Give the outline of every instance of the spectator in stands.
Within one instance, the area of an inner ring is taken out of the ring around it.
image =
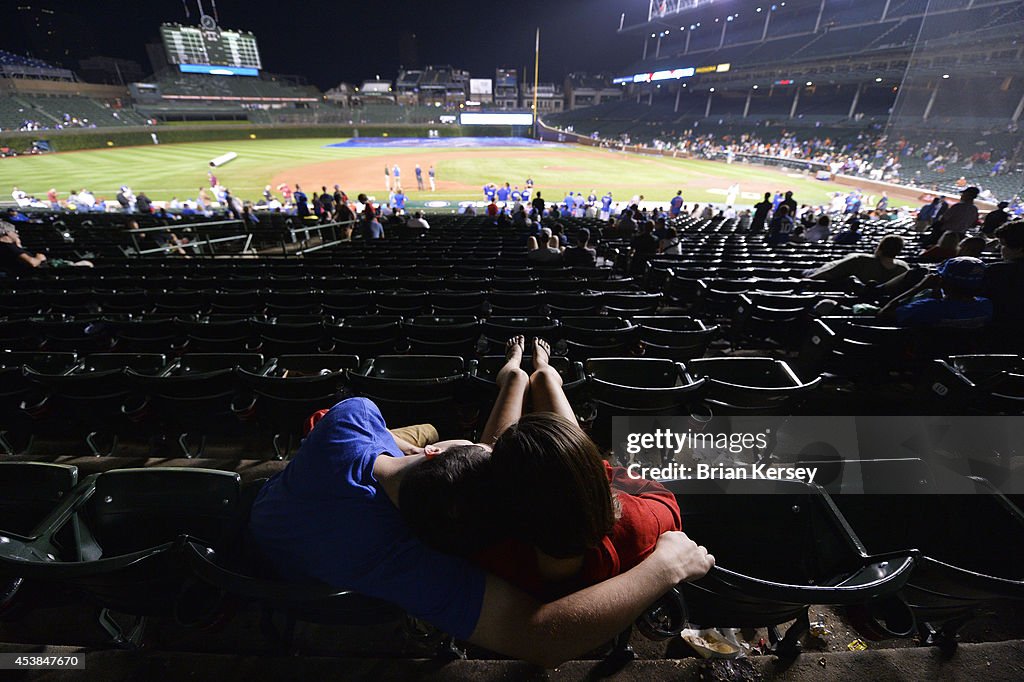
[[[943,196],[937,196],[929,203],[922,207],[918,212],[914,227],[915,231],[922,232],[927,231],[933,222],[937,219],[940,207],[946,204]]]
[[[620,238],[631,238],[637,229],[637,224],[633,217],[633,211],[630,209],[624,209],[620,215],[615,227],[616,232]]]
[[[797,214],[797,210],[798,206],[796,201],[793,197],[793,191],[788,191],[784,193],[784,198],[780,205],[789,207],[789,215],[794,218]]]
[[[436,545],[481,546],[494,539],[494,517],[477,511],[488,508],[495,478],[486,446],[456,441],[421,447],[390,434],[376,405],[364,398],[339,402],[317,424],[287,468],[264,485],[253,507],[249,527],[257,545],[281,574],[292,580],[313,580],[387,600],[456,637],[491,650],[551,667],[608,641],[625,628],[652,602],[680,581],[702,577],[715,559],[679,532],[661,534],[648,523],[654,543],[636,558],[636,567],[590,589],[543,605],[464,559],[439,552],[414,536],[414,528]],[[559,490],[558,497],[575,508],[567,518],[548,519],[546,539],[571,540],[593,527],[609,532],[617,521],[606,471],[590,449],[582,477],[568,480],[558,462],[578,453],[567,448],[565,452],[551,453],[551,484],[567,483],[577,487]],[[525,393],[532,378],[511,364],[522,356],[517,342],[498,378],[501,394]],[[495,412],[484,431],[497,436],[510,422],[516,400],[505,400],[509,413]],[[509,452],[529,443],[530,424],[501,445]],[[604,479],[600,508],[579,503],[596,485],[597,478]],[[538,389],[555,381],[546,368],[538,379]],[[515,490],[535,497],[539,490]],[[544,474],[523,469],[525,476]]]
[[[528,238],[527,242],[528,252],[526,256],[527,260],[532,263],[543,264],[559,264],[563,262],[563,256],[557,238],[553,236],[551,228],[545,227],[540,230],[540,238],[532,236]]]
[[[407,220],[406,225],[407,227],[420,230],[428,230],[430,226],[427,220],[426,220],[422,211],[417,211]]]
[[[296,206],[296,214],[300,219],[304,219],[311,214],[307,196],[297,183],[292,196]]]
[[[960,241],[959,234],[952,232],[945,232],[941,237],[936,245],[924,249],[919,255],[918,260],[922,262],[931,263],[939,263],[957,255],[957,248]]]
[[[383,227],[372,210],[368,210],[363,213],[363,220],[360,226],[360,234],[364,240],[375,240],[384,239],[385,236]]]
[[[803,236],[804,241],[811,243],[815,243],[827,241],[830,235],[830,226],[831,222],[829,216],[823,214],[808,228],[804,231]],[[808,213],[812,213],[810,210]]]
[[[956,256],[967,256],[980,258],[989,243],[984,237],[978,236],[972,236],[964,239],[960,242],[957,248]]]
[[[861,236],[860,231],[860,220],[856,217],[852,217],[847,223],[845,228],[839,231],[833,239],[834,243],[850,245],[855,244],[859,241]]]
[[[883,283],[907,271],[909,267],[907,263],[896,258],[904,247],[904,240],[896,235],[887,235],[880,240],[873,255],[862,253],[852,253],[839,260],[828,263],[817,269],[804,273],[810,279],[829,281],[839,281],[854,276],[864,283],[874,282]]]
[[[635,275],[642,273],[649,258],[657,254],[659,242],[653,233],[653,223],[649,221],[645,221],[639,225],[640,233],[632,239],[630,246],[630,272]]]
[[[981,230],[983,234],[990,236],[994,234],[999,228],[1009,220],[1009,214],[1005,209],[1009,206],[1009,202],[1005,201],[1001,201],[997,205],[996,209],[988,213],[984,219]]]
[[[981,327],[991,321],[993,316],[993,305],[991,300],[976,295],[981,288],[986,268],[980,259],[968,257],[954,257],[943,262],[935,273],[927,276],[906,292],[890,301],[878,313],[880,317],[893,319],[902,324],[913,326],[931,326],[973,328]],[[934,289],[939,289],[939,296],[935,297],[921,294]]]
[[[752,215],[750,209],[744,209],[739,213],[737,226],[737,230],[741,232],[746,232],[750,231],[752,219]]]
[[[997,324],[1012,327],[1018,330],[1024,330],[1024,256],[1024,220],[1015,220],[1000,227],[995,234],[999,241],[1003,262],[990,264],[986,269],[982,287],[982,294],[993,301],[994,308],[994,320]]]
[[[0,270],[10,275],[15,276],[27,274],[40,267],[55,268],[72,266],[93,267],[91,261],[83,260],[72,262],[60,259],[48,259],[44,253],[32,253],[23,248],[17,228],[13,225],[4,221],[0,221]]]
[[[669,227],[666,231],[664,237],[659,240],[658,249],[658,254],[663,255],[681,255],[681,241],[675,228]]]
[[[11,207],[6,210],[5,215],[6,220],[12,223],[29,222],[29,219],[26,215],[15,208]]]
[[[333,194],[329,193],[326,186],[322,186],[322,192],[320,196],[320,202],[322,210],[322,214],[321,216],[322,222],[327,223],[331,222],[334,218],[335,211],[334,198]]]
[[[545,208],[545,202],[541,195],[539,190],[531,203],[532,207],[536,211],[538,219],[539,219],[543,216]]]
[[[137,212],[144,215],[148,215],[152,213],[152,203],[151,201],[144,192],[140,192],[136,198],[136,208]]]
[[[487,215],[491,218],[496,218],[499,212],[499,208],[495,200],[492,200],[488,205],[486,209]]]
[[[526,341],[518,336],[505,369],[510,370],[504,395],[499,398],[482,440],[495,446],[489,460],[481,457],[480,467],[502,485],[497,488],[479,487],[491,494],[488,500],[512,535],[475,554],[474,559],[484,567],[541,600],[552,599],[612,577],[638,564],[653,549],[661,533],[679,530],[680,522],[674,498],[658,483],[630,480],[625,469],[604,464],[595,445],[581,429],[561,388],[562,378],[547,364],[550,348],[540,339],[534,341],[533,356],[537,369],[529,378],[518,366],[519,347]],[[434,545],[464,551],[463,538],[452,531],[437,533],[438,526],[449,525],[430,518],[451,509],[450,497],[439,483],[430,483],[431,500],[416,500],[407,511],[408,517]],[[434,460],[416,474],[433,477],[432,469],[448,470],[446,461]],[[521,415],[528,398],[536,413]],[[468,523],[451,524],[456,529]]]
[[[793,219],[790,215],[788,205],[781,203],[773,215],[769,227],[767,241],[768,246],[778,246],[789,242],[795,227]]]
[[[765,192],[763,201],[754,205],[754,212],[751,224],[751,232],[760,232],[764,230],[767,222],[769,213],[772,209],[772,198],[770,192]]]
[[[588,228],[581,228],[576,234],[576,245],[566,248],[563,253],[563,263],[567,266],[579,266],[592,267],[596,265],[597,251],[588,245],[592,234]]]
[[[922,241],[922,247],[937,243],[943,232],[953,232],[961,237],[970,229],[974,228],[978,221],[979,213],[974,201],[980,192],[977,187],[968,187],[963,191],[959,202],[948,209],[931,227],[931,232]]]

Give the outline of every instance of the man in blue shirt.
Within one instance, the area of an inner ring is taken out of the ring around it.
[[[488,184],[484,186],[484,192],[487,202],[493,202],[496,197],[496,187],[492,184]]]
[[[404,212],[406,200],[406,196],[402,190],[400,189],[394,197],[393,208],[397,213]]]
[[[612,193],[608,192],[601,200],[601,207],[600,218],[602,221],[606,221],[610,219],[611,211],[611,207],[613,202]]]
[[[368,212],[364,212],[363,217],[363,221],[360,227],[363,239],[368,240],[376,240],[384,238],[384,231],[383,227],[376,217]]]
[[[417,188],[420,192],[424,190],[423,174],[421,166],[418,164],[416,164],[415,169],[415,173],[417,184]]]
[[[684,202],[681,190],[679,190],[676,196],[671,199],[670,206],[670,213],[672,218],[678,218],[681,212]]]
[[[894,319],[899,323],[910,326],[923,326],[973,328],[983,327],[991,321],[993,316],[993,305],[990,299],[975,296],[982,284],[985,273],[985,264],[979,258],[961,256],[948,259],[937,268],[936,273],[923,278],[919,283],[903,294],[895,298],[879,311],[879,316]],[[935,297],[921,294],[936,289],[940,289],[940,297]]]
[[[435,193],[436,189],[436,175],[435,171],[434,166],[431,165],[428,170],[428,174],[430,186],[430,191]]]
[[[512,191],[510,197],[513,202],[522,202],[522,194],[517,185]]]
[[[465,560],[430,549],[404,524],[400,510],[404,476],[431,456],[456,456],[460,444],[476,451],[482,448],[463,441],[420,448],[392,437],[376,405],[363,398],[353,398],[336,404],[316,425],[286,468],[265,483],[252,509],[249,527],[256,544],[282,577],[295,582],[316,581],[388,601],[459,638],[493,651],[550,667],[595,648],[621,632],[655,600],[679,582],[704,574],[714,560],[680,532],[662,534],[652,555],[635,568],[599,584],[544,605]]]
[[[392,170],[392,175],[394,183],[394,187],[395,191],[399,191],[401,188],[401,172],[399,166],[395,164]]]
[[[508,202],[511,192],[507,183],[498,188],[496,194],[498,202]]]

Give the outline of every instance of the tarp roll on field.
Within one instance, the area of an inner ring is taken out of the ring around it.
[[[234,152],[229,152],[211,160],[208,164],[212,167],[219,167],[226,164],[231,161],[237,158],[238,154]]]

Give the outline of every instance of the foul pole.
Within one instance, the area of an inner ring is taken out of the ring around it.
[[[539,26],[536,30],[534,84],[532,108],[534,117],[535,137],[539,137],[538,102],[539,70],[539,57],[540,35],[540,30]]]

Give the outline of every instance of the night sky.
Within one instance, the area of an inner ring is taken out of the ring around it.
[[[294,0],[274,3],[266,0],[218,0],[217,5],[221,28],[249,30],[256,34],[266,71],[303,76],[324,90],[342,81],[353,83],[378,75],[393,80],[400,65],[399,46],[402,33],[414,33],[419,66],[449,64],[469,70],[473,76],[493,77],[494,67],[528,68],[532,76],[535,28],[541,27],[541,80],[560,82],[568,71],[617,71],[639,58],[642,47],[637,36],[623,38],[616,35],[620,13],[627,12],[627,24],[646,15],[648,0],[521,0],[514,2],[373,0],[358,2],[339,0]],[[18,5],[29,4],[74,14],[71,47],[65,66],[76,69],[78,59],[98,55],[134,59],[150,72],[144,44],[159,40],[158,28],[162,21],[198,25],[196,0],[187,0],[192,17],[187,20],[181,0],[147,0],[135,3],[114,3],[98,0],[80,0],[73,4],[58,0],[16,0]],[[7,34],[6,48],[26,53],[32,45],[16,30]],[[99,37],[93,47],[75,40],[75,34]],[[203,0],[207,13],[211,13],[211,0]]]

